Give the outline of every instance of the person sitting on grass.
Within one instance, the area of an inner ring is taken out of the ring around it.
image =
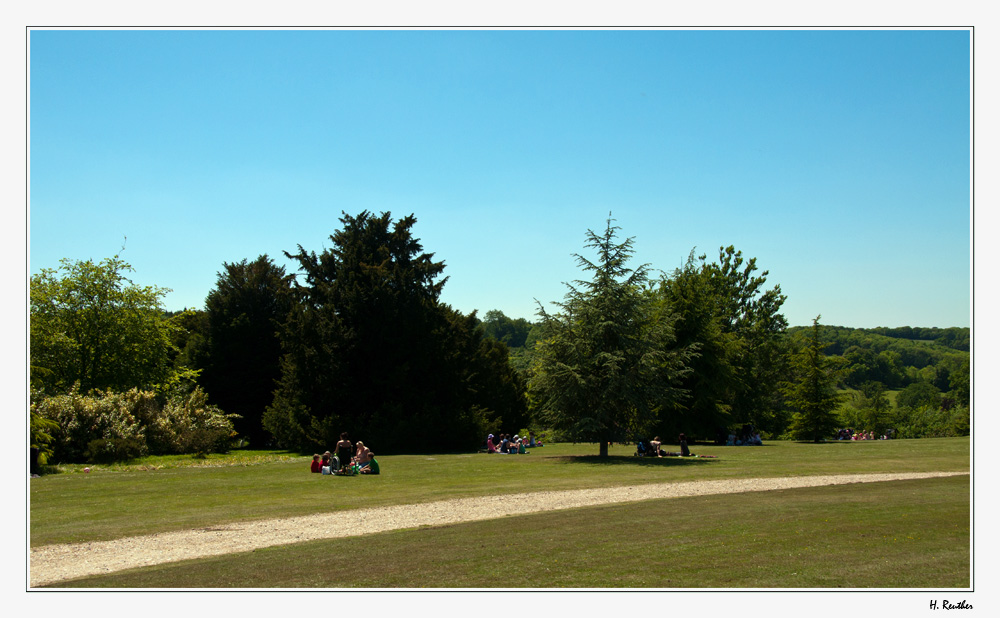
[[[681,455],[685,457],[692,455],[688,447],[687,440],[685,434],[681,433],[679,436],[679,440],[681,451]]]
[[[487,440],[486,444],[488,453],[497,453],[497,448],[493,442],[493,438],[494,438],[493,434],[489,434]]]
[[[657,457],[662,457],[660,449],[661,443],[659,436],[655,436],[653,440],[649,442],[649,446],[651,450]]]
[[[523,437],[516,440],[517,446],[517,454],[527,454],[525,446]]]
[[[378,475],[380,471],[379,465],[372,452],[368,449],[366,453],[369,459],[361,468],[360,471],[363,474],[369,474]]]
[[[321,473],[322,464],[321,463],[321,456],[318,454],[314,454],[313,459],[311,465],[311,473]]]

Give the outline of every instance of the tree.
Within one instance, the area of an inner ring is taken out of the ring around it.
[[[558,314],[550,315],[539,303],[539,313],[543,323],[543,336],[537,343],[533,376],[529,388],[546,422],[575,439],[599,442],[599,456],[607,457],[609,443],[629,441],[649,430],[659,418],[660,411],[672,411],[680,395],[675,383],[686,371],[687,352],[673,348],[672,318],[647,290],[647,266],[630,269],[627,264],[634,252],[632,238],[617,242],[617,228],[609,217],[606,229],[601,236],[588,229],[585,246],[597,252],[597,261],[592,261],[580,255],[575,256],[582,269],[594,275],[591,280],[567,284],[569,290]]]
[[[152,388],[174,382],[184,375],[172,366],[171,355],[174,351],[170,334],[175,327],[163,314],[162,299],[170,290],[153,286],[138,286],[126,277],[132,267],[117,255],[99,262],[62,259],[59,269],[45,269],[31,278],[30,299],[31,380],[35,386],[48,392],[67,392],[77,381],[83,393],[91,389],[126,390],[132,388]]]
[[[804,345],[792,358],[791,367],[794,380],[784,383],[784,390],[788,403],[795,411],[791,421],[790,432],[795,439],[819,441],[832,434],[839,424],[835,411],[841,401],[836,389],[838,379],[838,372],[831,359],[823,355],[824,344],[820,340],[819,315],[813,321],[811,336]]]
[[[885,392],[885,387],[881,382],[870,381],[861,385],[860,389],[852,396],[850,404],[843,413],[843,420],[846,425],[864,431],[873,431],[879,435],[884,435],[892,425],[892,405]]]
[[[215,287],[206,298],[208,337],[204,370],[201,381],[213,402],[224,410],[242,416],[235,422],[236,430],[258,448],[271,438],[262,425],[264,410],[271,402],[280,372],[281,346],[277,333],[292,307],[291,285],[294,277],[286,274],[284,267],[276,265],[267,255],[262,255],[252,262],[224,263]]]
[[[689,395],[679,403],[678,410],[656,430],[662,435],[672,435],[682,432],[690,436],[714,436],[718,428],[725,428],[732,423],[731,401],[738,384],[734,366],[739,346],[737,335],[723,328],[723,317],[719,312],[709,269],[704,266],[705,255],[700,257],[702,264],[697,264],[693,250],[683,268],[677,268],[671,276],[661,278],[659,290],[668,310],[676,317],[673,327],[678,347],[690,347],[692,353],[688,364],[692,370],[680,382]]]
[[[464,316],[438,301],[446,278],[441,277],[445,265],[426,252],[411,230],[417,220],[411,214],[393,223],[390,212],[376,216],[366,211],[356,216],[342,215],[343,227],[330,237],[333,246],[319,255],[302,249],[287,256],[297,261],[305,281],[294,286],[295,301],[281,332],[282,350],[281,375],[274,399],[264,416],[266,428],[285,446],[311,448],[335,443],[342,430],[361,437],[377,451],[422,452],[444,448],[469,449],[480,444],[490,423],[523,414],[524,398],[494,390],[510,387],[515,377],[505,354],[498,355],[486,344],[476,316]],[[493,381],[497,374],[510,376],[510,380]]]
[[[918,409],[922,406],[933,408],[941,408],[942,398],[939,388],[928,382],[916,382],[903,389],[898,395],[896,399],[896,405],[900,408]]]
[[[484,333],[502,342],[511,348],[520,348],[525,346],[528,335],[532,325],[526,320],[522,318],[512,319],[508,317],[500,310],[491,310],[486,312],[483,322]]]
[[[736,348],[732,358],[732,371],[737,380],[730,401],[733,420],[740,423],[750,423],[770,431],[777,430],[781,420],[776,413],[781,409],[780,383],[786,372],[784,364],[787,353],[783,343],[787,322],[780,310],[786,298],[777,285],[769,289],[764,288],[768,271],[757,274],[756,258],[752,258],[744,264],[742,253],[730,246],[719,249],[719,263],[704,266],[712,285],[723,332],[735,335]]]

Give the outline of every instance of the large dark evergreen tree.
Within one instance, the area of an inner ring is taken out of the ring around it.
[[[297,300],[282,332],[283,352],[281,381],[265,417],[267,426],[284,445],[309,448],[333,445],[342,430],[364,441],[378,452],[423,451],[472,448],[480,443],[488,426],[500,417],[511,417],[524,413],[524,399],[506,389],[516,389],[515,376],[504,355],[494,363],[475,316],[463,316],[440,302],[444,265],[424,250],[411,230],[416,221],[412,215],[393,222],[389,212],[378,216],[364,211],[356,217],[344,214],[341,229],[330,237],[334,246],[318,255],[300,248],[297,254],[286,254],[297,261],[305,279],[295,290]],[[512,380],[504,382],[491,374],[510,375]]]
[[[291,286],[293,277],[286,274],[284,267],[277,265],[265,254],[252,262],[224,263],[223,271],[219,272],[216,286],[206,297],[209,337],[201,382],[213,402],[226,412],[242,416],[235,423],[236,431],[256,447],[264,446],[271,438],[262,425],[263,410],[270,404],[280,371],[281,348],[277,333],[292,307]]]
[[[558,304],[562,311],[552,316],[540,306],[539,313],[543,322],[543,334],[536,347],[534,373],[530,387],[545,421],[574,439],[598,442],[600,457],[608,456],[608,443],[631,441],[654,427],[660,412],[673,410],[680,393],[675,389],[676,380],[685,373],[686,352],[673,347],[672,319],[647,291],[647,270],[645,266],[631,269],[627,264],[634,252],[632,237],[618,243],[617,228],[609,217],[606,230],[599,235],[588,229],[586,246],[598,253],[596,262],[577,254],[579,266],[594,276],[588,281],[578,281],[571,285],[565,300]]]

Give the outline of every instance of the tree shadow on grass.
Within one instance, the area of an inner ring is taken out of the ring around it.
[[[684,457],[652,457],[618,456],[611,455],[604,457],[596,455],[559,456],[560,461],[568,463],[577,463],[616,466],[663,467],[671,467],[704,464],[720,461],[718,458]]]

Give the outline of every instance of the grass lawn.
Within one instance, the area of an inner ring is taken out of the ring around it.
[[[239,453],[202,462],[178,459],[152,459],[135,466],[97,467],[87,475],[80,466],[66,468],[66,472],[30,479],[30,542],[32,546],[108,539],[231,522],[475,496],[495,496],[522,492],[700,480],[881,472],[970,471],[969,438],[951,438],[814,444],[775,442],[762,447],[722,447],[695,445],[692,452],[718,455],[718,459],[632,458],[633,446],[614,446],[608,459],[598,459],[596,445],[553,444],[521,456],[474,454],[379,456],[383,474],[376,477],[333,477],[308,473],[310,458],[270,453]]]
[[[715,588],[959,588],[970,586],[969,477],[956,477],[660,500],[528,515],[465,524],[404,530],[353,538],[310,542],[208,559],[180,562],[61,583],[56,587],[173,588]],[[364,557],[370,567],[363,571],[343,568],[345,557]]]

